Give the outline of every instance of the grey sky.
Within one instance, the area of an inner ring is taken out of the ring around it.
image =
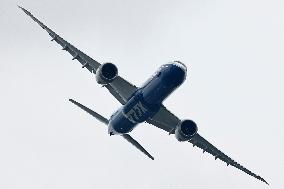
[[[283,142],[284,134],[283,98],[284,40],[284,1],[262,1],[252,0],[230,1],[205,1],[195,0],[171,1],[167,0],[151,1],[123,0],[86,1],[48,0],[37,1],[27,0],[17,1],[0,0],[0,50],[1,54],[0,75],[1,96],[0,101],[0,188],[10,189],[21,188],[87,188],[166,188],[268,188],[265,184],[232,167],[226,165],[187,143],[180,143],[172,136],[150,125],[142,124],[134,130],[132,135],[155,157],[155,161],[151,161],[137,150],[119,137],[109,137],[105,126],[70,103],[67,98],[73,98],[106,116],[110,116],[120,105],[107,91],[96,84],[94,76],[86,71],[55,43],[50,42],[49,35],[16,7],[17,3],[29,10],[39,19],[78,48],[100,62],[112,61],[118,66],[120,75],[138,85],[142,84],[160,65],[172,60],[181,60],[189,67],[188,80],[166,100],[165,105],[178,116],[195,120],[199,127],[199,133],[232,158],[252,171],[262,176],[271,184],[270,188],[283,188],[284,162]]]

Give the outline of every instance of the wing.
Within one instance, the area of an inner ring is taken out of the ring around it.
[[[228,165],[231,165],[254,177],[257,179],[258,179],[267,184],[268,184],[261,176],[257,175],[241,165],[232,159],[214,146],[201,136],[197,133],[194,137],[192,137],[190,141],[193,145],[194,146],[196,146],[202,149],[203,149],[203,154],[205,151],[207,152],[214,156],[215,156],[215,160],[218,159],[222,160],[224,162]]]
[[[147,122],[157,127],[166,131],[170,134],[175,130],[176,126],[180,123],[180,119],[178,118],[172,113],[168,110],[162,105],[158,112],[151,118],[147,120]]]
[[[45,25],[31,14],[30,12],[23,8],[19,6],[20,10],[21,9],[37,23],[45,30],[46,30],[48,34],[52,37],[51,41],[54,41],[61,45],[62,49],[67,51],[67,52],[73,56],[73,60],[75,59],[79,61],[82,65],[84,69],[85,67],[91,72],[95,72],[100,65],[101,64],[94,60],[90,57],[79,50],[71,44],[70,43],[66,41],[61,37]]]
[[[121,104],[125,104],[132,96],[135,92],[136,92],[137,88],[136,86],[130,83],[119,76],[114,80],[114,81],[109,84],[105,86],[109,91]]]
[[[61,49],[66,51],[73,57],[72,60],[76,60],[80,62],[82,64],[82,68],[86,68],[92,73],[96,73],[96,71],[99,67],[101,64],[84,53],[65,40],[45,25],[30,13],[30,12],[23,8],[19,6],[20,10],[21,9],[30,17],[44,29],[52,37],[51,41],[54,41],[60,45],[63,48]],[[124,79],[122,77],[118,76],[114,81],[106,86],[106,87],[110,92],[120,103],[125,104],[127,101],[137,89],[138,88]]]
[[[233,166],[254,177],[259,180],[268,184],[263,178],[258,175],[257,175],[241,165],[222,152],[197,133],[197,134],[192,137],[192,138],[188,141],[194,145],[192,146],[197,146],[203,150],[203,153],[207,152],[215,157],[215,160],[219,159],[223,161],[228,165],[229,165]],[[153,125],[170,133],[170,134],[174,132],[176,127],[180,122],[180,119],[178,118],[163,106],[162,106],[158,113],[152,117],[153,118],[147,120],[147,122]]]

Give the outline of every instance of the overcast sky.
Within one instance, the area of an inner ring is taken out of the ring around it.
[[[165,102],[165,106],[182,119],[193,119],[198,125],[200,134],[232,158],[252,171],[262,176],[271,184],[269,188],[283,188],[284,162],[284,115],[284,84],[284,5],[283,1],[243,0],[236,1],[220,0],[182,0],[178,1],[160,0],[155,1],[121,0],[82,0],[78,1],[56,0],[21,0],[0,0],[0,50],[1,54],[0,73],[0,188],[11,189],[21,188],[26,189],[98,188],[121,189],[136,188],[140,189],[151,188],[175,189],[180,188],[268,188],[265,184],[233,167],[229,166],[210,155],[187,143],[181,143],[163,131],[146,124],[140,124],[131,134],[156,158],[153,162],[118,136],[107,136],[107,127],[69,102],[68,98],[73,98],[108,117],[121,105],[105,89],[96,84],[95,77],[85,70],[55,43],[50,41],[48,34],[16,7],[17,3],[29,10],[39,19],[71,43],[101,63],[110,61],[116,64],[121,76],[139,86],[161,65],[173,60],[182,60],[188,66],[188,78]]]

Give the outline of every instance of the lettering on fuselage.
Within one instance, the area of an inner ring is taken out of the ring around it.
[[[144,114],[148,111],[147,110],[140,101],[135,105],[134,105],[132,109],[131,109],[126,113],[124,113],[125,117],[130,121],[135,124],[138,123],[141,118],[143,118]]]

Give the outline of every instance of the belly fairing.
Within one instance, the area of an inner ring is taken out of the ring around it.
[[[153,105],[146,103],[141,92],[141,91],[138,90],[134,96],[119,110],[111,117],[109,125],[109,132],[111,132],[114,134],[122,134],[127,133],[133,130],[136,125],[145,121],[150,117],[154,115],[158,110],[160,106],[156,105]]]
[[[121,109],[117,111],[111,118],[108,126],[109,130],[108,132],[112,134],[122,134],[127,133],[133,130],[133,128],[137,125],[133,123],[124,116],[122,112],[122,109]]]
[[[138,94],[131,98],[127,104],[125,104],[122,110],[123,113],[125,117],[129,120],[134,123],[140,123],[145,121],[151,114],[152,113],[149,107],[145,104],[141,94]]]

